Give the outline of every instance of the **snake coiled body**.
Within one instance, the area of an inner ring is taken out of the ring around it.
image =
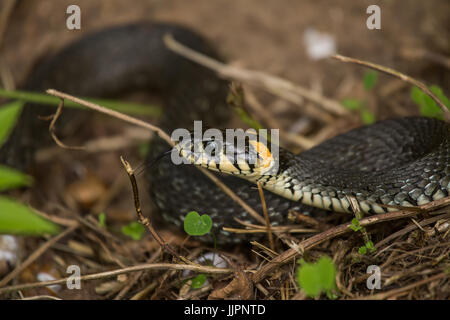
[[[450,126],[442,121],[418,117],[388,120],[343,134],[299,155],[294,155],[284,150],[280,152],[280,169],[275,177],[264,176],[260,180],[270,192],[265,194],[270,220],[275,225],[286,221],[287,211],[291,209],[309,212],[312,206],[327,210],[350,211],[347,196],[353,196],[358,200],[362,210],[369,213],[385,212],[385,208],[373,204],[417,205],[448,196],[450,185]],[[103,30],[84,37],[41,62],[31,75],[24,88],[38,91],[53,88],[79,96],[114,97],[126,92],[143,90],[157,93],[165,101],[165,111],[160,125],[169,132],[177,128],[192,128],[194,120],[202,120],[205,127],[225,128],[232,112],[227,107],[228,82],[220,79],[210,71],[168,51],[161,38],[168,32],[188,47],[218,59],[222,59],[210,44],[196,33],[179,25],[139,23]],[[249,214],[220,190],[217,186],[191,165],[175,165],[168,159],[147,170],[146,177],[149,181],[152,199],[162,217],[171,224],[181,227],[185,215],[192,210],[210,215],[213,221],[218,243],[237,242],[241,238],[222,230],[223,226],[240,226],[233,217],[254,223]],[[38,144],[35,140],[39,135],[47,134],[47,123],[36,120],[37,114],[45,114],[42,108],[27,106],[23,112],[18,126],[0,152],[0,162],[10,164],[27,163]],[[222,181],[251,206],[262,214],[260,198],[253,182],[217,172]],[[156,138],[150,142],[150,159],[168,149],[166,144]]]
[[[333,138],[299,155],[293,155],[286,152],[281,157],[282,166],[275,182],[271,183],[270,177],[263,177],[259,180],[281,195],[306,204],[340,212],[353,212],[348,196],[358,199],[360,211],[371,214],[388,212],[389,208],[377,204],[396,206],[417,206],[448,196],[450,187],[450,144],[449,135],[450,126],[443,121],[421,117],[410,117],[383,121],[373,125],[359,128]]]

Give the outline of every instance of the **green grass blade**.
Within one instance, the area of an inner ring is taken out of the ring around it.
[[[0,234],[36,235],[55,234],[59,232],[60,228],[55,224],[38,216],[31,208],[6,197],[0,196]]]
[[[8,137],[15,125],[18,119],[22,109],[23,102],[19,101],[14,101],[0,106],[0,147],[6,141]]]
[[[12,168],[7,167],[0,164],[0,191],[3,191],[20,187],[26,186],[30,186],[33,181],[32,177]]]
[[[363,81],[364,87],[366,91],[370,91],[376,84],[378,75],[376,71],[368,71],[364,74]]]
[[[106,99],[88,98],[81,98],[83,99],[123,113],[137,115],[158,116],[162,114],[162,110],[159,106],[139,104]],[[59,98],[42,93],[22,91],[9,91],[0,88],[0,97],[19,100],[27,102],[50,105],[53,106],[58,106],[60,102]],[[65,106],[73,108],[86,108],[79,104],[65,99]]]

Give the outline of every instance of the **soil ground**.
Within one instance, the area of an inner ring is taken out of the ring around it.
[[[305,30],[312,28],[331,35],[335,39],[338,53],[391,67],[430,84],[436,84],[448,93],[450,86],[449,58],[450,52],[450,2],[443,0],[340,1],[206,0],[64,1],[41,0],[37,1],[18,0],[9,17],[1,44],[2,74],[3,87],[19,87],[39,59],[87,33],[106,27],[140,20],[174,22],[191,27],[212,41],[232,65],[266,72],[287,79],[336,101],[347,99],[364,99],[377,119],[418,114],[418,109],[410,98],[410,87],[397,79],[380,74],[375,89],[369,92],[364,90],[362,78],[367,69],[329,59],[314,61],[308,57],[303,39]],[[82,226],[46,251],[9,284],[34,282],[39,271],[46,270],[57,278],[66,276],[65,267],[71,264],[81,265],[83,274],[100,272],[148,262],[171,261],[167,255],[161,256],[156,242],[147,233],[139,242],[121,234],[120,227],[135,220],[132,196],[126,176],[111,175],[122,171],[118,158],[119,154],[129,154],[132,161],[139,163],[139,149],[145,136],[140,133],[140,142],[126,148],[83,155],[61,151],[43,160],[36,188],[17,195],[48,214],[82,222]],[[338,285],[341,299],[368,297],[372,294],[387,293],[383,298],[414,299],[449,299],[450,285],[448,277],[427,281],[449,267],[448,233],[433,233],[435,224],[401,234],[379,247],[374,255],[360,256],[356,250],[362,243],[361,234],[348,235],[327,241],[311,250],[308,258],[312,260],[324,254],[332,256],[339,270]],[[118,277],[83,282],[83,290],[62,289],[57,292],[44,288],[39,288],[21,291],[25,296],[50,295],[66,299],[128,299],[132,297],[142,299],[206,298],[230,282],[230,277],[222,276],[210,282],[208,290],[187,292],[179,285],[180,273],[164,271],[143,271]],[[358,116],[342,117],[326,121],[304,111],[301,105],[295,105],[256,88],[252,88],[258,99],[288,132],[304,135],[316,143],[362,123]],[[273,274],[264,286],[257,287],[249,296],[259,299],[306,299],[292,279],[293,263]],[[98,116],[96,128],[70,141],[76,144],[123,132],[124,124]],[[263,259],[252,252],[250,245],[224,248],[223,252],[239,266],[247,268],[258,268]],[[159,232],[193,258],[210,249],[163,228]],[[412,220],[406,219],[368,229],[374,234],[374,243],[415,224]],[[366,267],[372,264],[382,265],[384,285],[381,290],[372,292],[365,287]],[[75,3],[81,7],[81,30],[69,31],[66,27],[66,7]],[[368,30],[366,7],[377,3],[381,8],[381,30]],[[49,239],[22,237],[20,254],[23,260]],[[95,225],[99,212],[105,212],[108,229],[104,230]],[[288,247],[278,240],[276,248],[279,254]],[[329,225],[342,218],[332,217],[320,222]],[[264,249],[252,247],[261,255],[270,256]],[[1,296],[5,298],[19,298],[16,292]],[[142,97],[131,97],[140,102]],[[144,204],[149,203],[144,194]]]

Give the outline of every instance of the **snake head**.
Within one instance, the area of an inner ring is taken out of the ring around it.
[[[203,167],[215,171],[239,176],[248,180],[254,180],[263,175],[272,174],[276,173],[278,167],[277,164],[278,159],[272,151],[274,148],[271,142],[269,144],[263,135],[259,134],[253,129],[249,129],[245,131],[242,129],[229,129],[225,130],[209,129],[200,138],[196,138],[192,133],[188,139],[184,139],[176,144],[174,148],[176,155],[180,156],[188,161],[188,163]],[[218,130],[213,132],[207,132],[210,130]]]

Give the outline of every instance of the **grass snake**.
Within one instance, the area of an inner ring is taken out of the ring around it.
[[[235,174],[219,165],[215,168],[220,179],[253,208],[262,214],[262,206],[254,181],[259,180],[269,192],[265,193],[269,217],[273,225],[286,223],[287,211],[291,209],[308,213],[314,211],[313,207],[343,212],[351,212],[348,196],[355,197],[363,211],[370,214],[383,213],[389,209],[376,204],[415,206],[448,196],[450,189],[450,125],[440,120],[420,117],[408,117],[383,121],[342,134],[298,155],[279,149],[279,171],[262,176]],[[214,48],[201,36],[187,28],[172,24],[144,22],[108,28],[85,36],[39,62],[22,89],[38,91],[53,88],[78,96],[115,97],[128,92],[149,91],[164,99],[165,111],[160,125],[169,132],[177,128],[191,128],[194,120],[202,120],[206,127],[224,128],[231,117],[232,110],[227,107],[226,98],[230,84],[212,72],[169,51],[161,39],[168,32],[186,46],[217,59],[223,60]],[[146,174],[152,199],[161,217],[170,224],[181,227],[186,214],[193,210],[211,215],[218,243],[240,242],[242,237],[223,231],[222,226],[241,227],[233,218],[254,222],[249,214],[220,190],[217,186],[191,165],[175,165],[169,159],[149,168]],[[0,150],[0,162],[16,166],[29,163],[34,151],[44,141],[39,138],[48,133],[47,123],[37,120],[37,115],[45,113],[43,108],[27,105],[24,109],[18,124],[7,142]],[[168,146],[157,137],[150,141],[150,159],[167,150]]]

